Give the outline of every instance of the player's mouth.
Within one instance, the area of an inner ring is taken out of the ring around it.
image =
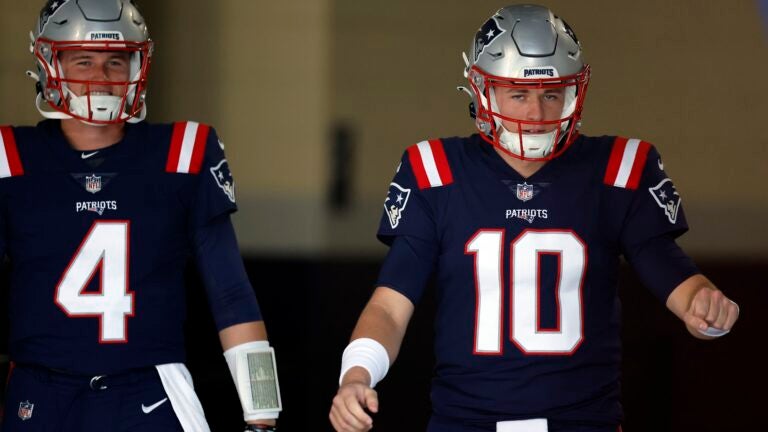
[[[550,132],[545,129],[541,128],[530,128],[526,129],[523,129],[523,133],[526,134],[544,134]]]

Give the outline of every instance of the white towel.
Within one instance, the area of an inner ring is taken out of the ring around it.
[[[546,419],[532,419],[528,420],[510,421],[497,422],[496,427],[496,432],[548,432],[548,423]]]
[[[185,432],[211,432],[207,423],[202,406],[194,390],[191,375],[185,365],[181,363],[170,363],[156,366],[164,388],[167,394],[175,413]]]

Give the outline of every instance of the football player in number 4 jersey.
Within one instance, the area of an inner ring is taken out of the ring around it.
[[[281,408],[274,358],[254,293],[244,268],[229,215],[236,210],[234,183],[221,144],[213,128],[194,122],[152,125],[142,122],[146,111],[145,92],[153,47],[143,18],[131,0],[50,0],[45,4],[32,35],[31,50],[38,63],[37,72],[27,72],[38,82],[36,105],[46,120],[33,127],[0,127],[0,254],[8,255],[11,265],[10,312],[10,356],[13,363],[5,400],[3,432],[176,431],[205,431],[210,430],[184,363],[185,265],[193,258],[202,277],[226,358],[242,402],[247,431],[272,431]]]
[[[654,295],[681,319],[695,338],[710,339],[728,333],[738,316],[738,307],[703,276],[674,240],[687,230],[679,194],[665,172],[659,155],[651,144],[634,138],[582,136],[577,131],[590,74],[589,66],[583,62],[581,47],[572,29],[549,9],[534,5],[518,5],[501,8],[477,32],[465,62],[473,118],[480,133],[469,137],[427,140],[408,148],[388,191],[378,237],[391,248],[379,274],[378,287],[362,313],[342,358],[340,386],[331,408],[330,419],[337,431],[368,431],[380,404],[373,388],[396,358],[409,318],[433,272],[438,285],[435,351],[437,363],[431,393],[433,412],[427,431],[616,432],[620,427],[622,411],[619,399],[620,347],[620,309],[616,285],[620,254],[625,257]]]

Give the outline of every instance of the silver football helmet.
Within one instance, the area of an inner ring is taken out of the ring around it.
[[[481,135],[485,140],[517,158],[527,160],[549,160],[559,155],[575,140],[590,74],[590,67],[583,62],[581,46],[572,29],[560,18],[547,8],[536,5],[513,5],[501,9],[488,19],[476,34],[468,57],[464,54],[465,67],[464,74],[469,82],[469,89],[463,88],[472,98],[470,112]],[[560,91],[564,100],[562,114],[556,119],[541,119],[515,118],[503,115],[499,110],[496,93],[508,89],[527,91]],[[549,130],[544,133],[525,133],[531,130]],[[504,123],[513,126],[511,131]]]
[[[38,63],[38,72],[26,72],[29,76],[37,80],[36,106],[44,117],[59,119],[74,118],[91,124],[100,125],[142,121],[146,114],[146,93],[147,79],[153,47],[145,22],[132,0],[48,0],[42,10],[34,30],[30,34],[32,40],[30,48]],[[60,61],[62,52],[69,50],[102,51],[119,51],[129,53],[129,75],[127,81],[107,81],[77,80],[65,76]],[[90,91],[93,86],[125,86],[121,95],[106,94],[102,91]],[[85,89],[81,95],[75,94],[70,87],[73,83]],[[43,109],[43,99],[54,111]]]

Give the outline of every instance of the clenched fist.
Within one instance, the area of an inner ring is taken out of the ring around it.
[[[720,291],[716,289],[705,287],[696,292],[684,317],[684,321],[691,327],[694,328],[704,335],[714,337],[721,336],[729,332],[738,318],[739,314],[739,308],[737,304],[729,299]]]

